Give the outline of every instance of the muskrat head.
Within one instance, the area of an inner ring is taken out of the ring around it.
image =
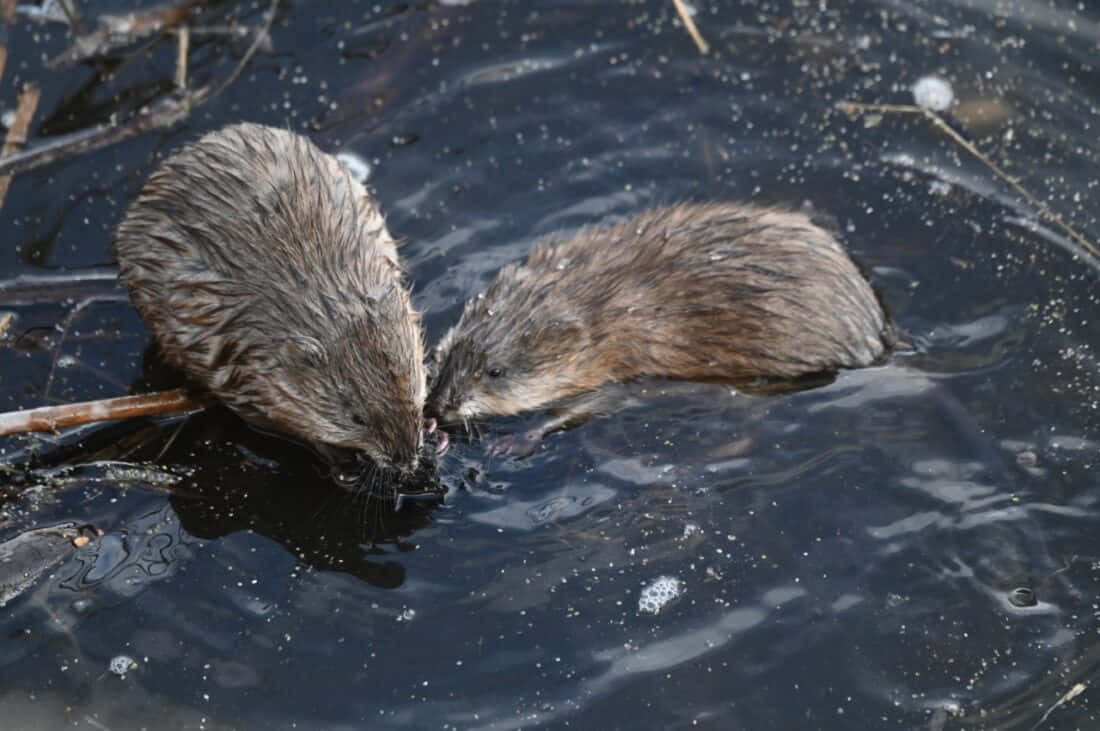
[[[374,319],[365,318],[342,330],[339,336],[325,341],[313,335],[298,335],[287,338],[282,349],[282,366],[290,381],[285,405],[276,412],[284,427],[311,442],[329,461],[355,463],[343,449],[362,453],[379,467],[396,469],[407,475],[416,469],[422,444],[422,413],[425,397],[425,376],[423,366],[423,351],[417,319],[406,308],[400,319],[385,318],[385,334]],[[396,334],[392,326],[398,322],[409,326]]]
[[[491,415],[512,415],[542,407],[588,389],[581,373],[589,339],[587,331],[578,320],[559,319],[538,323],[536,317],[523,321],[494,322],[492,312],[468,308],[457,326],[448,332],[432,354],[432,377],[425,414],[444,423],[465,422],[472,418]]]

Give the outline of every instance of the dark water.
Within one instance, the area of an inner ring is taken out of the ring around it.
[[[1083,729],[1099,727],[1094,684],[1100,661],[1097,449],[1100,438],[1100,365],[1097,361],[1097,260],[923,117],[836,112],[836,101],[910,103],[910,85],[928,73],[951,80],[957,99],[947,121],[1091,241],[1100,239],[1096,140],[1100,114],[1100,12],[1091,3],[981,0],[818,2],[700,2],[697,19],[714,52],[700,56],[668,3],[281,3],[271,45],[224,94],[180,126],[17,176],[0,215],[0,270],[5,278],[65,274],[85,281],[4,291],[0,308],[16,317],[0,350],[0,408],[115,395],[168,377],[144,357],[149,338],[131,307],[111,286],[111,230],[158,159],[203,132],[242,118],[303,130],[328,150],[353,152],[372,164],[371,184],[404,248],[432,342],[503,263],[519,258],[537,237],[678,199],[807,203],[831,218],[919,352],[804,393],[754,398],[716,386],[639,384],[640,404],[555,437],[525,462],[488,461],[482,442],[456,445],[441,468],[450,493],[444,506],[378,518],[332,493],[306,453],[248,430],[220,409],[190,419],[88,428],[67,436],[3,440],[7,492],[0,523],[6,604],[0,612],[0,713],[4,728],[492,728]],[[32,136],[38,141],[128,113],[168,92],[175,49],[166,39],[95,64],[48,72],[41,62],[67,48],[66,28],[21,21],[11,28],[0,106],[13,106],[19,83],[36,80],[44,91]],[[248,41],[195,37],[191,83],[207,83],[227,75]],[[662,575],[680,579],[684,593],[657,616],[638,613],[641,590]],[[260,23],[265,3],[216,3],[202,21]],[[125,2],[87,3],[85,15],[124,9]],[[123,654],[138,664],[121,678],[108,669]],[[78,551],[70,539],[80,531],[94,540]],[[107,298],[76,307],[91,292]]]

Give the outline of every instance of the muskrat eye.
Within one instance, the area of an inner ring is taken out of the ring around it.
[[[357,414],[356,414],[351,417],[353,423],[359,426],[366,426],[367,423],[365,418]]]
[[[505,370],[501,367],[497,366],[494,366],[487,371],[487,375],[492,378],[500,378],[505,374]]]

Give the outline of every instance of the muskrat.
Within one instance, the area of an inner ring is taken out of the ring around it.
[[[792,379],[870,365],[883,356],[894,337],[873,290],[833,236],[800,212],[723,202],[655,207],[612,227],[585,228],[571,236],[557,235],[535,246],[525,262],[505,266],[484,294],[468,301],[457,324],[447,332],[433,353],[435,366],[425,414],[451,423],[491,415],[509,415],[563,403],[609,384],[649,376],[684,380],[747,383],[763,379]],[[563,408],[564,415],[528,437],[536,439],[591,409]]]
[[[302,439],[335,462],[347,456],[345,449],[406,473],[415,470],[421,446],[426,383],[419,313],[412,308],[396,246],[376,202],[336,159],[290,131],[254,124],[239,124],[208,134],[170,157],[152,174],[117,230],[118,263],[134,304],[154,336],[162,356],[252,424]]]

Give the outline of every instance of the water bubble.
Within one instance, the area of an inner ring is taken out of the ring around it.
[[[642,589],[639,597],[638,606],[638,614],[658,614],[671,602],[681,596],[685,590],[685,584],[677,577],[665,575],[659,577]]]
[[[1034,607],[1038,602],[1035,591],[1029,587],[1024,586],[1012,589],[1009,593],[1009,601],[1013,606],[1020,607]]]
[[[56,364],[58,368],[66,369],[75,366],[77,363],[77,359],[70,355],[62,355],[57,359]]]
[[[702,529],[698,524],[689,522],[684,525],[683,533],[682,537],[686,539],[692,536],[697,535],[702,533]]]
[[[124,677],[131,670],[137,667],[136,661],[128,655],[118,655],[111,659],[109,665],[109,671],[114,674],[120,677]]]
[[[919,79],[912,87],[912,91],[915,103],[921,108],[933,111],[942,111],[948,108],[955,99],[952,87],[948,81],[936,76],[926,76]]]

